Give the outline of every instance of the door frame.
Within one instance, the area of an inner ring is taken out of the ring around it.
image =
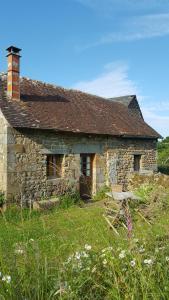
[[[88,196],[92,196],[93,190],[93,162],[95,157],[95,153],[80,153],[80,174],[81,172],[80,179],[80,192],[81,194],[81,190],[82,182],[81,183],[82,178],[86,178],[86,182],[88,177],[89,179],[90,177],[91,182],[90,180],[90,186],[88,192],[90,195]],[[89,176],[82,174],[81,169],[81,157],[90,157],[90,176]]]

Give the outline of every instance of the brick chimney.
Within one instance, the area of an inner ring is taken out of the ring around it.
[[[13,46],[10,46],[10,47],[6,49],[8,53],[7,56],[8,60],[8,64],[7,83],[7,93],[8,97],[14,100],[20,100],[20,53],[21,49],[18,48]]]

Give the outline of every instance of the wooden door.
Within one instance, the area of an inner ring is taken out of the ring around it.
[[[80,183],[80,194],[83,199],[87,199],[91,198],[92,190],[93,169],[93,159],[94,155],[92,154],[81,154],[80,157],[81,170]]]

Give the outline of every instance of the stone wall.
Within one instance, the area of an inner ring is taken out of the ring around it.
[[[156,141],[139,139],[123,139],[110,137],[74,134],[60,134],[53,131],[29,130],[22,130],[18,131],[8,127],[7,145],[8,143],[7,168],[7,192],[9,200],[14,199],[20,202],[21,196],[23,202],[34,200],[38,200],[43,197],[49,197],[53,195],[61,193],[71,185],[78,189],[79,188],[80,166],[80,153],[95,153],[93,164],[93,193],[106,184],[122,184],[126,190],[130,175],[133,173],[133,164],[134,154],[139,154],[142,156],[141,161],[141,172],[151,172],[156,171],[157,167],[156,162]],[[63,165],[62,178],[52,179],[47,179],[46,164],[46,160],[47,154],[64,154]]]
[[[7,130],[8,124],[1,111],[0,112],[0,192],[6,193],[7,181]]]

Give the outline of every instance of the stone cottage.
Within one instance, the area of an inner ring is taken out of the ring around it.
[[[8,68],[7,73],[1,73],[0,78],[0,190],[4,192],[9,201],[18,200],[22,197],[23,201],[35,200],[64,192],[70,186],[80,190],[81,195],[92,195],[105,185],[121,184],[125,190],[132,172],[157,172],[156,151],[157,139],[161,136],[144,121],[136,96],[127,96],[116,98],[106,99],[75,90],[67,89],[38,81],[20,77],[20,49],[12,46],[7,49]]]

